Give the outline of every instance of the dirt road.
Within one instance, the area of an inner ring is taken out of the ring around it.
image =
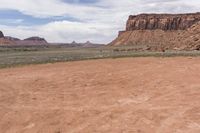
[[[146,58],[135,58],[113,59],[83,61],[62,63],[27,66],[18,68],[0,69],[0,133],[200,133],[200,57],[152,58],[148,57]]]

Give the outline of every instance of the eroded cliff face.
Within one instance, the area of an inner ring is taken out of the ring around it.
[[[189,14],[142,14],[134,16],[133,15],[129,16],[129,18],[127,22],[126,29],[125,31],[120,31],[118,36],[112,43],[111,41],[111,45],[115,46],[124,45],[129,45],[142,46],[149,49],[155,49],[153,50],[162,49],[172,49],[189,50],[200,49],[200,13],[193,13]]]
[[[200,21],[200,13],[196,13],[194,14],[144,14],[133,16],[134,15],[129,16],[129,18],[127,22],[126,31],[139,30],[154,30],[158,29],[165,30],[185,30],[190,27],[196,23]]]

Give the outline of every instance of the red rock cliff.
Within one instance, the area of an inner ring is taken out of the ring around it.
[[[129,18],[126,25],[126,30],[124,31],[120,31],[118,36],[115,40],[110,43],[110,45],[114,46],[127,45],[132,45],[138,47],[156,50],[159,49],[169,49],[190,50],[200,50],[200,13],[192,13],[188,14],[142,14],[133,16],[133,15],[129,16]]]
[[[195,13],[193,14],[142,14],[134,16],[133,15],[129,16],[129,18],[127,22],[126,31],[139,30],[153,30],[157,29],[166,30],[184,30],[190,27],[196,23],[200,21],[200,13]]]

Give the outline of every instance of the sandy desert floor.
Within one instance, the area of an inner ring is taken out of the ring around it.
[[[0,133],[200,133],[200,57],[153,58],[152,56],[145,58],[133,58],[96,60],[72,62],[26,66],[17,68],[1,69],[0,72]]]

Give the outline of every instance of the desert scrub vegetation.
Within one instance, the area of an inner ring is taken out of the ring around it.
[[[175,51],[155,52],[151,52],[143,50],[139,51],[136,50],[141,49],[143,49],[142,48],[130,46],[110,47],[109,46],[97,47],[88,48],[78,47],[71,47],[73,48],[54,46],[31,46],[27,47],[0,47],[0,68],[10,67],[31,64],[35,64],[52,63],[56,62],[75,61],[82,60],[95,59],[112,58],[133,57],[150,57],[148,56],[157,57],[163,57],[184,56],[199,56],[200,52],[198,51]]]

